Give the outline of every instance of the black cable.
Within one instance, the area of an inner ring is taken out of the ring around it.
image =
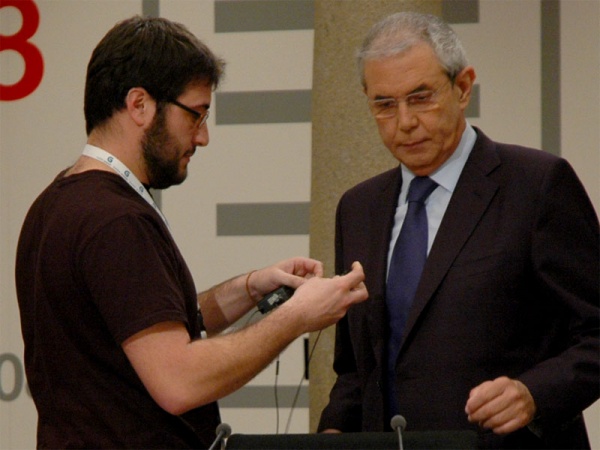
[[[292,415],[297,401],[304,377],[304,373],[303,372],[300,382],[298,386],[293,400],[288,418],[287,424],[286,425],[285,434],[288,434],[289,429],[291,422]],[[309,354],[308,361],[310,363],[312,356],[320,337],[322,329],[317,334],[315,341],[311,350]]]
[[[275,407],[276,409],[276,434],[279,434],[279,412],[278,391],[278,386],[279,364],[279,356],[278,354],[276,361],[275,381],[274,388]]]
[[[247,327],[250,323],[251,321],[254,317],[259,311],[258,310],[254,310],[247,318],[243,328]]]

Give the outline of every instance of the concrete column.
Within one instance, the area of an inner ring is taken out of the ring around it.
[[[310,225],[310,255],[324,262],[327,277],[334,274],[334,234],[335,208],[342,193],[359,182],[396,165],[397,161],[391,156],[380,140],[375,123],[369,112],[356,68],[355,54],[369,28],[378,20],[391,13],[406,10],[410,10],[442,15],[442,0],[407,1],[409,0],[315,0],[315,22],[312,115],[312,179]],[[310,363],[310,431],[315,432],[321,412],[328,402],[329,392],[335,380],[335,375],[332,369],[335,332],[334,326],[321,333]],[[314,332],[310,339],[312,347],[318,336]]]

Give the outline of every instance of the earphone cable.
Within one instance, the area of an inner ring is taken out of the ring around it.
[[[290,411],[286,425],[285,434],[288,434],[293,412],[295,408],[302,384],[304,378],[304,374],[303,374],[299,383],[291,406]],[[313,345],[309,354],[307,363],[308,367],[312,359],[313,353],[319,340],[322,330],[319,330],[316,337]]]

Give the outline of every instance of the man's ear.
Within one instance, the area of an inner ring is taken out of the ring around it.
[[[135,124],[141,127],[145,128],[151,124],[154,118],[154,115],[156,111],[156,102],[153,98],[144,88],[138,87],[134,87],[129,90],[125,100],[127,112]]]
[[[467,66],[455,77],[454,84],[458,88],[460,92],[459,103],[462,110],[466,109],[470,101],[472,90],[476,76],[474,68],[471,66]]]

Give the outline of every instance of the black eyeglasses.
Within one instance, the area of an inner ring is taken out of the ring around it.
[[[206,122],[209,116],[209,110],[207,110],[203,113],[197,111],[181,103],[176,100],[168,100],[167,102],[175,105],[189,113],[194,116],[195,120],[194,126],[198,129],[202,127]]]

